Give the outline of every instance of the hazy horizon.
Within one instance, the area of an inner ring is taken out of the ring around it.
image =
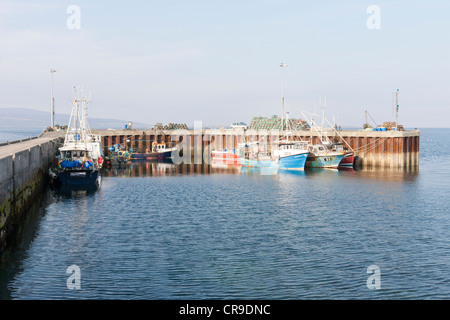
[[[442,1],[419,2],[395,1],[322,1],[320,5],[306,1],[272,0],[250,1],[136,1],[122,5],[101,1],[3,1],[0,5],[0,85],[1,91],[0,108],[30,108],[49,113],[51,82],[50,68],[57,70],[53,77],[56,114],[69,114],[72,106],[72,86],[83,86],[88,93],[92,93],[88,117],[117,119],[147,123],[149,118],[164,123],[185,123],[190,127],[199,119],[205,126],[228,126],[233,122],[249,122],[255,116],[280,115],[282,83],[280,62],[288,65],[284,70],[284,87],[286,106],[292,118],[303,118],[298,110],[319,111],[319,95],[327,99],[326,117],[345,127],[363,127],[366,109],[378,123],[394,120],[392,92],[399,89],[399,123],[406,128],[449,128],[450,103],[447,96],[449,63],[450,2]]]

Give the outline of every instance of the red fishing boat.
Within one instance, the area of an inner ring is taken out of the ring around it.
[[[345,150],[343,144],[341,143],[332,143],[328,145],[328,148],[334,151],[346,151],[344,156],[340,162],[338,166],[339,167],[353,167],[354,159],[354,152],[352,151],[347,151]]]
[[[354,153],[352,152],[347,152],[344,157],[339,164],[339,167],[353,167],[354,163]]]
[[[225,149],[221,149],[223,150],[213,150],[211,154],[213,163],[219,163],[229,165],[239,165],[240,163],[240,156],[235,153],[235,149],[229,149],[231,150]]]

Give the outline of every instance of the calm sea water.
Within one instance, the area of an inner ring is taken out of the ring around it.
[[[30,137],[38,136],[45,128],[23,128],[19,129],[5,128],[0,128],[0,143],[4,142],[17,140],[24,139]]]
[[[257,170],[218,168],[145,163],[105,171],[100,190],[68,191],[48,191],[29,213],[25,226],[18,237],[16,247],[5,256],[0,266],[0,299],[333,299],[450,299],[450,285],[448,277],[450,269],[450,171],[446,164],[450,156],[450,129],[423,129],[421,133],[420,171],[348,171],[322,170],[266,175]],[[71,264],[80,267],[81,290],[68,290],[66,283],[69,275],[66,271]],[[367,267],[377,265],[380,270],[381,290],[367,288]]]

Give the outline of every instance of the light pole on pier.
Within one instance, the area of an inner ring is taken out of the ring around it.
[[[57,71],[53,69],[50,70],[51,76],[51,127],[54,128],[54,104],[53,87],[53,74]]]
[[[397,89],[397,90],[393,92],[393,110],[395,114],[395,125],[397,131],[398,129],[398,119],[399,101],[398,97],[399,93],[399,89]]]
[[[282,63],[280,64],[282,76],[282,94],[281,113],[282,129],[284,129],[284,125],[283,120],[285,116],[284,109],[285,100],[284,95],[284,68],[288,66],[286,63]]]

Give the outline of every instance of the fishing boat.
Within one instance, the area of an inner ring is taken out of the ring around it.
[[[348,167],[353,168],[354,164],[354,152],[346,152],[345,156],[344,156],[339,165],[339,167]]]
[[[281,103],[281,128],[284,132],[284,137],[272,143],[269,150],[264,149],[267,143],[256,142],[252,145],[244,144],[244,148],[240,148],[240,160],[242,166],[259,167],[269,167],[284,170],[304,170],[309,151],[305,142],[301,141],[294,141],[292,136],[288,114],[285,110],[284,101],[284,69],[288,65],[282,62],[280,65],[282,71],[283,81]]]
[[[288,113],[285,113],[285,123],[281,122],[284,128],[284,136],[271,144],[270,149],[265,147],[267,144],[261,141],[251,144],[245,144],[245,148],[241,148],[241,165],[245,166],[260,167],[270,167],[282,170],[304,170],[306,162],[309,152],[307,143],[303,141],[296,141],[293,139],[288,120]]]
[[[157,153],[158,157],[158,160],[162,160],[171,159],[172,157],[172,152],[176,151],[178,147],[174,146],[170,146],[172,147],[167,146],[165,142],[158,143],[154,142],[153,141],[152,148],[153,146],[153,151]]]
[[[353,167],[354,161],[354,152],[352,151],[348,151],[344,149],[344,145],[341,143],[332,143],[326,146],[331,150],[336,151],[343,151],[346,153],[345,154],[338,166],[339,167]]]
[[[282,124],[284,128],[284,137],[278,140],[272,145],[271,150],[272,157],[277,163],[278,169],[285,170],[304,170],[304,169],[309,152],[307,143],[303,141],[295,141],[292,135],[288,113],[286,111]]]
[[[211,158],[213,162],[218,164],[219,163],[231,165],[240,165],[240,159],[239,154],[236,153],[236,149],[222,149],[220,150],[213,150],[211,153]]]
[[[270,167],[282,170],[304,170],[305,164],[309,153],[306,143],[301,141],[294,141],[286,139],[284,140],[278,141],[271,146],[271,151],[267,152],[264,148],[261,148],[261,144],[257,142],[242,144],[239,146],[240,154],[240,162],[242,166],[249,167],[253,167],[266,168]]]
[[[152,149],[146,149],[145,152],[131,152],[130,155],[131,160],[157,160],[162,161],[166,160],[171,159],[172,155],[172,152],[177,150],[177,147],[168,147],[165,142],[161,142],[159,143],[155,141],[152,144]]]
[[[256,141],[251,141],[253,142],[241,143],[238,144],[239,156],[241,166],[248,167],[253,167],[262,168],[271,167],[273,164],[271,157],[267,152],[260,148],[260,142]]]
[[[157,160],[158,158],[158,154],[155,152],[153,152],[148,149],[144,152],[140,152],[139,150],[134,151],[130,153],[130,160]]]
[[[280,142],[273,150],[273,155],[274,159],[278,161],[278,168],[284,170],[304,170],[304,169],[309,152],[306,143],[301,141],[302,142],[295,141],[285,140]]]
[[[308,145],[309,153],[304,167],[313,168],[334,168],[338,167],[341,161],[345,155],[345,151],[334,151],[329,149],[323,144],[317,144],[313,145]]]
[[[337,168],[348,153],[349,157],[346,161],[354,161],[350,158],[350,152],[345,151],[342,144],[338,143],[334,143],[328,138],[326,130],[330,130],[324,128],[325,120],[331,125],[325,117],[324,112],[320,117],[319,115],[310,113],[309,116],[303,111],[302,113],[307,122],[310,127],[311,133],[311,141],[313,141],[313,130],[321,143],[313,144],[308,144],[309,154],[305,166],[309,168]],[[321,126],[317,125],[314,119],[315,115],[322,118],[322,122]],[[339,134],[335,128],[335,126],[331,126],[332,134]],[[325,108],[320,107],[324,110],[327,106],[325,101]]]
[[[60,148],[62,158],[57,168],[52,170],[50,174],[53,179],[58,181],[62,185],[96,185],[99,177],[99,169],[92,159],[88,150],[83,147],[68,146]]]
[[[99,171],[103,162],[103,156],[101,149],[100,137],[94,136],[90,131],[86,118],[87,112],[86,103],[89,101],[84,97],[78,99],[75,87],[74,92],[75,97],[69,122],[65,136],[64,145],[59,150],[59,155],[57,158],[57,165],[49,169],[49,173],[52,180],[55,184],[66,186],[93,185],[98,185],[99,181]]]

